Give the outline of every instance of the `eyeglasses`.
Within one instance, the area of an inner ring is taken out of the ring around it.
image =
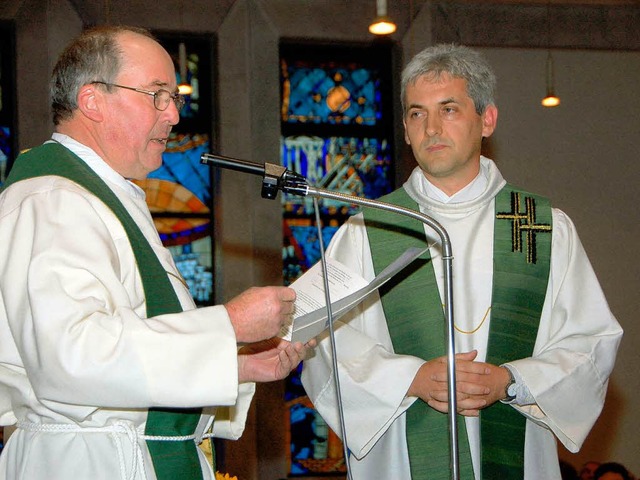
[[[122,88],[153,96],[154,106],[158,111],[165,111],[168,107],[172,99],[178,111],[179,112],[185,104],[185,100],[184,96],[176,92],[171,92],[164,89],[160,89],[156,91],[152,91],[111,83],[100,81],[95,81],[91,84],[101,84],[108,86]]]

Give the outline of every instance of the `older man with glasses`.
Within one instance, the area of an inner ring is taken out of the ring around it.
[[[160,167],[168,138],[185,101],[177,92],[174,66],[170,56],[146,31],[125,27],[106,27],[85,31],[64,50],[54,70],[51,85],[53,118],[56,128],[51,140],[19,156],[0,196],[0,426],[17,426],[0,457],[0,479],[107,479],[213,479],[213,471],[195,444],[209,435],[236,439],[242,432],[256,382],[282,379],[303,359],[308,347],[274,338],[293,311],[294,290],[283,287],[250,288],[224,305],[196,308],[168,250],[161,244],[141,189],[131,182]]]

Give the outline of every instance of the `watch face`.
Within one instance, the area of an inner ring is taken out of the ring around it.
[[[514,383],[512,383],[508,386],[507,391],[507,395],[510,397],[515,397],[516,395],[516,384]]]

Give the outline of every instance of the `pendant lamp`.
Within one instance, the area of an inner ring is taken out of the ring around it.
[[[376,17],[369,27],[369,32],[376,35],[388,35],[396,31],[396,25],[387,15],[387,0],[376,0]]]

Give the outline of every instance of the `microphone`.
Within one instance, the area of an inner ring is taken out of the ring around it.
[[[261,176],[265,174],[265,167],[266,166],[244,160],[218,155],[205,153],[201,155],[201,163],[221,167],[245,173],[255,174]]]
[[[225,156],[205,153],[201,155],[201,163],[246,173],[262,176],[263,182],[261,194],[263,198],[272,199],[276,198],[278,190],[288,193],[293,193],[299,195],[306,195],[307,181],[305,177],[282,166],[269,163],[260,164]]]

